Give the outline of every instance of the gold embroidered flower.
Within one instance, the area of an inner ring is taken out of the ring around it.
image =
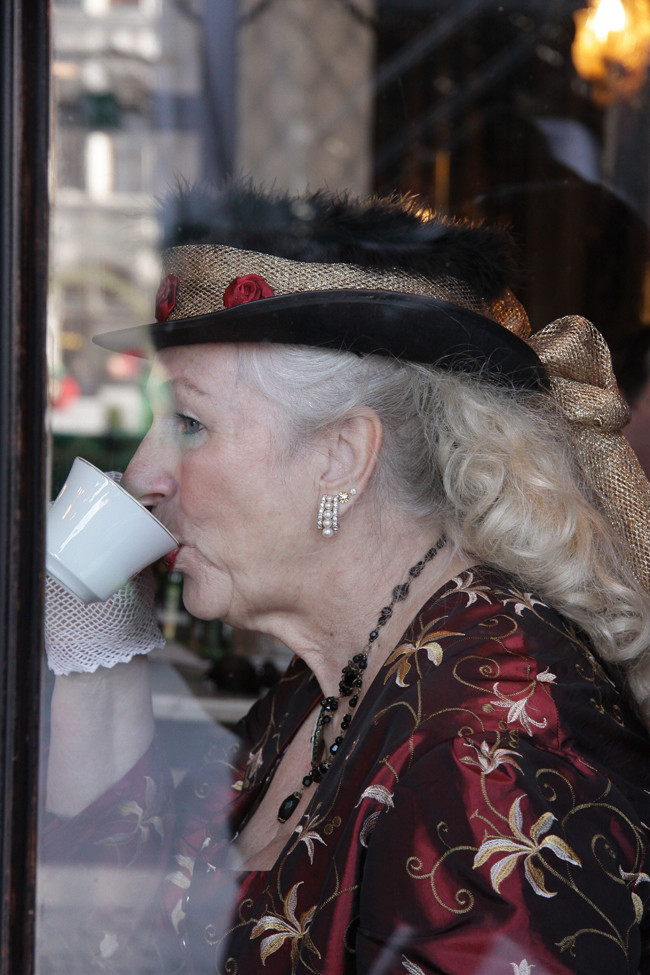
[[[147,775],[145,779],[145,797],[144,810],[135,800],[126,800],[120,803],[118,807],[120,814],[126,817],[132,815],[136,816],[135,830],[140,830],[144,841],[148,838],[149,830],[153,829],[162,839],[164,835],[163,819],[157,814],[158,800],[156,786],[153,779]]]
[[[452,582],[455,584],[455,588],[449,591],[447,595],[455,594],[460,592],[465,593],[468,597],[467,607],[471,605],[479,598],[483,599],[489,604],[492,602],[490,585],[474,583],[474,573],[468,571],[467,579],[463,585],[462,576],[453,577]]]
[[[257,749],[250,752],[248,756],[242,787],[247,788],[255,781],[257,773],[262,766],[263,762],[262,756],[263,746],[260,745]]]
[[[319,820],[319,816],[313,815],[304,825],[300,824],[295,828],[294,833],[298,838],[292,849],[294,849],[300,842],[304,842],[308,852],[310,863],[313,863],[313,860],[315,851],[314,842],[318,842],[325,846],[327,845],[325,840],[316,830],[312,828]]]
[[[295,883],[283,901],[284,917],[272,914],[265,915],[258,920],[251,933],[251,938],[256,938],[268,932],[275,932],[263,938],[260,947],[260,955],[263,966],[268,957],[283,946],[287,938],[291,943],[291,960],[293,972],[299,959],[300,944],[303,944],[319,958],[320,954],[309,936],[309,926],[316,911],[316,906],[312,906],[298,917],[296,916],[297,898],[298,889],[303,882]]]
[[[391,653],[386,662],[389,669],[384,679],[385,684],[394,674],[398,686],[407,687],[406,680],[410,672],[412,656],[421,650],[425,651],[428,659],[438,667],[442,661],[443,655],[443,648],[439,641],[447,637],[464,635],[460,633],[443,630],[428,630],[424,631],[416,643],[407,641],[399,646]]]
[[[149,839],[152,830],[162,839],[164,835],[164,825],[163,818],[159,815],[161,804],[155,782],[148,775],[145,779],[145,786],[144,809],[136,800],[124,800],[119,803],[117,808],[121,816],[126,820],[124,832],[115,833],[99,841],[99,845],[108,846],[122,847],[136,839],[135,849],[129,863],[135,862]]]
[[[481,845],[476,854],[473,865],[475,869],[483,865],[495,853],[506,854],[503,858],[494,863],[490,871],[490,878],[494,890],[499,893],[501,884],[512,872],[519,860],[523,855],[525,875],[532,888],[538,895],[549,898],[556,895],[546,889],[542,868],[534,862],[544,849],[549,849],[559,858],[581,868],[581,862],[570,846],[561,838],[554,834],[546,835],[556,818],[549,812],[543,813],[532,826],[528,838],[523,831],[523,817],[520,806],[523,796],[519,796],[512,804],[507,818],[513,838],[501,835],[487,838]]]
[[[516,768],[521,771],[520,766],[512,756],[521,757],[521,753],[511,749],[501,748],[495,745],[491,747],[488,745],[487,741],[483,741],[479,748],[471,742],[464,742],[465,746],[473,748],[476,752],[476,758],[470,755],[461,757],[460,761],[466,764],[475,766],[481,769],[483,773],[488,774],[496,769],[500,764],[508,764]]]
[[[650,876],[643,872],[626,872],[619,865],[619,872],[622,878],[630,889],[632,901],[635,913],[635,920],[638,925],[643,920],[644,910],[644,905],[642,900],[635,890],[639,883],[650,882]]]
[[[540,606],[544,607],[546,604],[540,600],[533,597],[532,593],[525,593],[514,590],[517,595],[513,598],[504,598],[503,601],[504,606],[510,603],[514,604],[513,606],[515,614],[521,616],[526,609],[533,610],[535,606]]]
[[[498,682],[493,685],[493,692],[498,699],[490,702],[492,706],[509,710],[506,719],[508,724],[520,723],[529,735],[533,734],[533,725],[537,728],[545,728],[547,724],[547,719],[535,720],[527,711],[530,699],[534,693],[537,681],[533,681],[530,686],[520,693],[526,696],[514,699],[505,695],[499,690]],[[554,675],[548,675],[544,680],[554,679]]]

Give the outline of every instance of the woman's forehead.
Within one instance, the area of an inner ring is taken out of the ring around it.
[[[158,352],[154,358],[150,377],[157,383],[164,382],[179,385],[193,386],[206,392],[212,390],[217,391],[224,382],[237,381],[237,356],[234,347],[223,344],[204,344],[200,345],[172,347]]]
[[[261,395],[248,387],[243,374],[240,348],[235,344],[207,344],[169,348],[156,354],[147,384],[147,393],[152,404],[186,395],[196,402],[229,407],[251,403]]]

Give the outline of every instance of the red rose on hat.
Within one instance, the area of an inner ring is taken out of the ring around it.
[[[161,282],[156,297],[155,317],[157,322],[163,322],[167,320],[175,306],[176,300],[176,292],[178,284],[178,278],[174,275],[167,275]]]
[[[224,308],[230,308],[235,306],[264,298],[273,297],[275,293],[265,280],[259,275],[252,273],[234,278],[227,287],[223,295]]]

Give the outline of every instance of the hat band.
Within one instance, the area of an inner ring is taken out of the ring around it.
[[[224,295],[235,279],[253,275],[262,279],[275,296],[315,292],[346,290],[385,291],[436,298],[492,319],[524,339],[530,330],[525,310],[510,291],[495,300],[482,299],[465,283],[449,275],[432,280],[418,274],[411,274],[398,268],[382,270],[341,263],[331,264],[299,261],[223,245],[191,244],[167,249],[163,255],[163,281],[171,275],[177,279],[174,306],[164,320],[172,321],[206,315],[225,310]]]

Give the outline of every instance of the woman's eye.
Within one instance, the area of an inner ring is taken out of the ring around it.
[[[198,433],[203,429],[203,425],[193,417],[179,413],[175,414],[175,418],[181,433],[184,435],[194,435]]]

